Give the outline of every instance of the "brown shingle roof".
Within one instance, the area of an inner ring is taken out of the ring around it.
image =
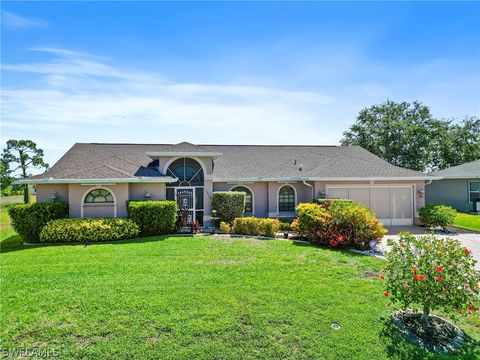
[[[123,144],[77,143],[47,172],[30,178],[35,179],[51,178],[58,179],[91,179],[153,177],[166,177],[158,169],[158,163],[145,154],[149,152],[191,152],[223,154],[214,160],[214,181],[222,181],[243,179],[260,180],[274,179],[283,180],[291,178],[324,179],[361,178],[367,179],[378,178],[427,178],[428,176],[422,173],[394,166],[358,146],[308,146],[256,145],[194,145],[186,142],[174,145],[164,144]],[[302,164],[302,171],[298,170]]]

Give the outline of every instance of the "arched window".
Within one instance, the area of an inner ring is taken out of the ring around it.
[[[85,203],[114,203],[114,200],[112,194],[108,191],[104,189],[94,189],[87,194],[85,198]]]
[[[288,185],[284,185],[279,191],[278,198],[278,206],[279,212],[290,212],[295,210],[295,193],[294,188]]]
[[[233,188],[232,187],[231,191],[241,192],[245,192],[246,193],[245,204],[245,210],[244,208],[245,213],[253,213],[253,206],[252,195],[251,191],[247,188],[243,186],[237,186]]]
[[[167,170],[167,175],[172,176],[179,180],[175,183],[169,186],[204,186],[204,176],[202,168],[200,164],[196,161],[192,159],[188,158],[181,158],[176,160],[171,164],[169,166]]]

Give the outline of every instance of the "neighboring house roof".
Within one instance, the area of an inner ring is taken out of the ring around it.
[[[358,146],[321,146],[261,145],[194,145],[186,142],[174,145],[164,144],[121,144],[77,143],[46,173],[28,178],[25,182],[64,182],[105,180],[130,182],[144,181],[172,182],[176,180],[158,171],[158,160],[154,160],[156,156],[164,156],[168,154],[180,156],[211,156],[214,160],[213,181],[273,181],[296,180],[347,180],[404,179],[411,180],[428,179],[433,177],[422,173],[394,166]]]
[[[470,162],[461,165],[455,166],[433,173],[433,175],[442,177],[444,179],[463,179],[476,178],[480,178],[480,159]]]

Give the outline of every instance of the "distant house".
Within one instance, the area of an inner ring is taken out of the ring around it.
[[[418,221],[418,209],[424,206],[425,183],[434,177],[422,173],[394,166],[358,146],[293,146],[239,145],[195,145],[186,142],[177,144],[75,144],[48,172],[19,181],[23,183],[35,184],[37,189],[37,201],[49,201],[55,198],[68,202],[70,209],[70,217],[127,216],[126,200],[174,200],[180,205],[189,207],[191,221],[208,224],[211,220],[211,194],[216,191],[242,191],[247,193],[245,210],[246,214],[261,217],[295,217],[295,206],[301,202],[311,202],[316,198],[348,198],[365,204],[371,208],[385,225],[408,225]]]
[[[437,180],[426,186],[426,204],[442,204],[451,206],[460,211],[467,212],[474,211],[476,202],[480,202],[480,159],[474,161],[440,171],[432,174],[441,178],[441,180]],[[475,209],[480,212],[480,205]]]

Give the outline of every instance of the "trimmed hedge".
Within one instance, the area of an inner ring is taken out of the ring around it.
[[[236,234],[252,235],[270,237],[275,237],[275,234],[279,231],[280,225],[280,221],[276,219],[263,218],[249,217],[234,218],[233,228],[233,232]]]
[[[178,213],[178,207],[176,201],[160,200],[154,201],[127,201],[127,206],[128,218],[132,219],[139,227],[142,236],[146,236],[166,234],[170,234],[176,232],[176,224]]]
[[[231,191],[225,192],[214,192],[212,195],[212,210],[216,211],[220,222],[224,221],[230,224],[237,218],[242,217],[244,213],[245,201],[246,196],[245,192],[241,192]]]
[[[321,244],[336,248],[352,247],[363,250],[367,249],[371,240],[380,240],[386,232],[386,229],[380,224],[378,220],[368,207],[352,201],[342,201],[332,200],[319,204],[310,204],[304,203],[297,206],[297,211],[298,217],[291,226],[300,234],[306,237],[313,243]]]
[[[450,206],[440,205],[428,205],[419,209],[419,217],[422,222],[427,228],[436,227],[441,226],[445,231],[448,226],[453,224],[457,215],[457,211]]]
[[[24,204],[18,204],[9,208],[8,210],[12,223],[13,229],[21,236],[24,241],[35,242],[40,242],[40,233],[45,225],[51,220],[67,218],[69,214],[68,204],[63,202],[44,202]]]
[[[80,243],[86,241],[90,242],[111,241],[127,239],[133,238],[139,235],[140,230],[137,224],[132,220],[124,218],[73,218],[67,219],[52,220],[43,228],[40,234],[40,241],[48,243]]]

